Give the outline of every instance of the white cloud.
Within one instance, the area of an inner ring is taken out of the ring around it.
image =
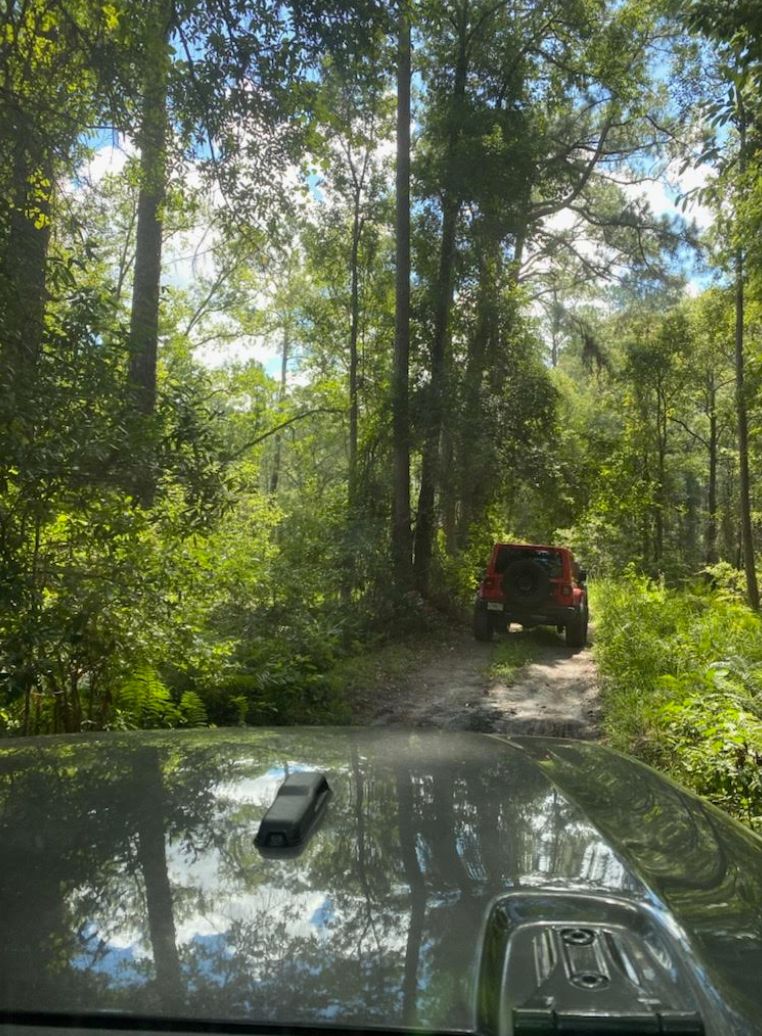
[[[207,368],[217,368],[236,363],[243,363],[253,360],[260,362],[267,373],[273,376],[279,373],[281,360],[278,348],[275,344],[264,338],[256,338],[252,336],[242,336],[234,339],[205,344],[194,351],[195,358]]]
[[[641,198],[645,199],[655,215],[683,215],[688,219],[693,219],[702,231],[712,224],[714,217],[710,209],[694,198],[689,201],[684,212],[680,203],[682,196],[705,186],[712,180],[713,170],[705,165],[690,167],[682,171],[682,160],[675,159],[669,163],[660,175],[642,182],[627,184],[622,188],[626,196],[633,200]]]
[[[708,165],[690,166],[681,172],[680,168],[681,162],[675,160],[668,166],[667,175],[676,195],[683,195],[689,192],[706,187],[715,177],[715,170]],[[686,215],[694,219],[702,230],[708,228],[713,222],[714,216],[710,208],[695,199],[690,200],[686,209]]]
[[[112,175],[121,173],[130,157],[135,156],[136,150],[132,142],[123,135],[115,135],[113,142],[96,149],[83,165],[81,174],[90,184],[94,186],[100,183],[106,175]]]

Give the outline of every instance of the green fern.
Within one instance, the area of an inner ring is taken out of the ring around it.
[[[152,728],[170,728],[180,725],[182,717],[181,712],[172,699],[170,692],[153,669],[141,668],[125,681],[118,689],[115,695],[115,725],[123,729]]]
[[[208,719],[205,706],[199,695],[193,691],[185,691],[181,696],[179,704],[180,722],[183,727],[200,727],[208,725]]]

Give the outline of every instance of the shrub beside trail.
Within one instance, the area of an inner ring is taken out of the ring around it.
[[[678,591],[633,575],[622,580],[596,582],[593,601],[596,623],[596,656],[602,680],[605,737],[615,747],[637,756],[706,797],[752,827],[762,828],[762,619],[730,594],[700,586]]]

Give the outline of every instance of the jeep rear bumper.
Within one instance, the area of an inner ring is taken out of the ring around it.
[[[521,609],[507,602],[477,597],[475,604],[477,610],[486,612],[507,622],[513,622],[526,625],[565,625],[572,621],[579,613],[578,609],[572,606],[554,605],[545,605],[540,609]]]

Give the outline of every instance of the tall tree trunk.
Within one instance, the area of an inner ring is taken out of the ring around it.
[[[694,472],[688,471],[685,475],[685,506],[681,514],[682,522],[679,541],[681,553],[687,565],[693,568],[701,556],[700,543],[701,539],[700,526],[700,518],[702,495],[699,482]]]
[[[167,158],[166,154],[168,81],[170,64],[168,38],[172,8],[171,0],[154,0],[151,12],[147,17],[147,37],[145,43],[142,115],[139,139],[141,158],[133,290],[129,340],[130,359],[129,378],[137,411],[145,416],[154,412],[156,399],[156,378],[162,242],[162,207],[165,197]]]
[[[716,405],[716,388],[714,382],[714,376],[710,377],[708,398],[709,406],[708,475],[708,511],[705,538],[705,565],[714,565],[718,561],[717,542],[718,533],[717,502],[718,437]]]
[[[281,350],[281,371],[278,398],[279,406],[283,404],[286,396],[289,355],[290,351],[290,338],[288,321],[284,322]],[[273,463],[270,480],[269,491],[271,495],[275,495],[278,488],[280,474],[282,450],[282,433],[277,433],[275,437]]]
[[[558,345],[561,326],[561,316],[562,310],[559,303],[557,286],[554,283],[552,291],[551,332],[551,366],[555,369],[558,365],[559,354]]]
[[[456,255],[456,233],[461,203],[452,184],[446,181],[442,205],[442,234],[434,303],[434,325],[430,357],[430,378],[415,533],[414,568],[417,588],[424,594],[428,592],[435,530],[435,501],[440,475],[439,454],[446,393],[447,348],[449,333],[449,321],[454,285],[454,271]],[[455,71],[451,112],[452,118],[445,159],[448,167],[447,181],[451,180],[450,171],[460,134],[459,126],[462,115],[462,103],[465,95],[468,57],[466,46],[465,24],[463,24],[458,58]]]
[[[392,559],[397,590],[407,590],[412,582],[412,554],[410,476],[409,342],[410,312],[410,179],[411,53],[410,27],[404,1],[401,0],[399,17],[397,71],[396,241],[395,314],[395,336],[392,402],[393,440],[393,484]]]
[[[509,277],[509,282],[512,287],[516,287],[519,283],[524,254],[528,236],[528,227],[526,214],[522,214],[522,222],[515,235],[513,256],[510,264]]]
[[[358,415],[359,408],[358,393],[358,347],[360,312],[359,297],[359,249],[362,230],[361,207],[363,185],[361,179],[354,186],[352,238],[350,262],[350,324],[349,347],[349,441],[347,510],[347,519],[340,591],[342,604],[345,608],[350,608],[352,592],[356,583],[356,534],[358,526]]]
[[[659,574],[663,562],[668,508],[666,478],[666,463],[668,440],[668,405],[663,376],[657,378],[656,389],[655,425],[656,439],[656,472],[653,514],[653,528],[654,532],[653,551],[654,573]]]
[[[726,456],[721,484],[721,498],[722,496],[720,526],[721,540],[720,559],[729,561],[739,567],[741,562],[740,557],[736,560],[738,533],[737,519],[738,495],[735,483],[735,471],[730,458]]]
[[[760,601],[755,566],[750,485],[748,419],[745,389],[744,326],[744,257],[740,248],[736,254],[735,347],[737,427],[739,455],[739,473],[741,542],[746,579],[748,603],[755,610],[759,610]]]
[[[479,247],[479,290],[476,326],[469,343],[463,390],[463,406],[465,417],[461,425],[458,447],[458,473],[460,516],[458,531],[458,545],[462,550],[467,546],[471,527],[482,515],[488,503],[493,482],[487,472],[491,459],[483,414],[482,387],[485,372],[495,348],[494,340],[497,336],[496,319],[497,314],[495,294],[500,282],[499,243],[491,242]]]
[[[744,332],[745,312],[744,283],[744,251],[739,247],[736,252],[735,273],[736,286],[735,297],[735,351],[736,401],[739,459],[741,537],[748,601],[751,608],[758,612],[760,603],[755,565],[752,520],[749,465],[748,420],[745,386]],[[740,97],[738,103],[739,153],[739,190],[743,190],[743,180],[746,170],[746,117]]]
[[[666,442],[662,438],[660,427],[657,455],[657,489],[654,512],[654,553],[653,557],[656,570],[658,572],[662,563],[664,554],[666,502]]]
[[[441,448],[442,468],[451,475],[443,481],[441,492],[442,527],[444,535],[445,549],[449,555],[453,555],[457,549],[458,486],[456,478],[452,477],[455,463],[455,452],[454,429],[446,424],[442,427]]]
[[[353,206],[353,219],[350,267],[350,327],[349,350],[349,461],[348,498],[350,523],[356,517],[358,468],[358,344],[360,315],[359,296],[359,249],[362,230],[361,207],[361,185],[356,185]]]
[[[0,267],[2,282],[0,301],[2,336],[2,358],[5,377],[16,393],[32,386],[42,338],[46,300],[46,267],[50,233],[50,205],[54,179],[52,163],[27,116],[17,106],[13,119],[13,154],[8,233]]]

